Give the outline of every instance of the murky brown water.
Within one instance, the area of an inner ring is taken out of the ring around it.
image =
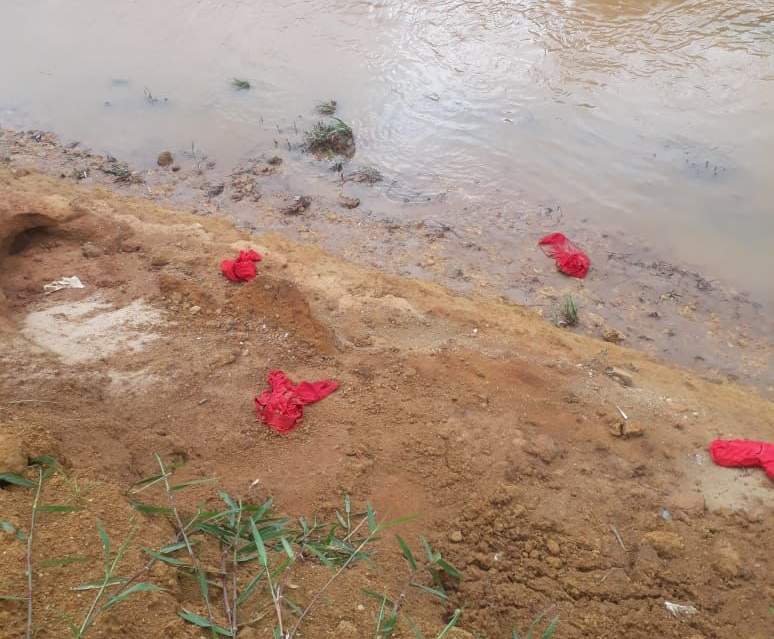
[[[222,166],[231,166],[247,155],[291,143],[291,184],[324,189],[336,176],[296,150],[317,101],[335,96],[356,133],[359,148],[354,163],[375,165],[388,177],[368,205],[389,215],[411,216],[427,210],[458,223],[487,210],[515,216],[531,205],[559,206],[570,225],[589,224],[601,231],[620,227],[660,247],[665,255],[696,265],[769,302],[774,296],[768,273],[774,265],[774,9],[771,0],[668,0],[500,1],[314,0],[276,3],[233,0],[128,0],[118,3],[95,0],[4,0],[0,15],[0,125],[45,128],[141,164],[152,164],[159,149],[189,149],[192,141]],[[250,79],[252,90],[238,93],[228,84],[234,76]],[[161,101],[151,105],[144,97],[146,88]]]

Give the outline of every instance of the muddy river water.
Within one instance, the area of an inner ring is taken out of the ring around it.
[[[149,167],[160,150],[202,149],[224,167],[272,147],[291,149],[287,165],[296,183],[334,181],[327,168],[298,151],[304,130],[314,122],[314,104],[335,97],[341,118],[352,124],[358,142],[354,163],[376,166],[387,178],[368,205],[399,218],[431,214],[450,223],[463,223],[484,210],[514,217],[529,206],[558,210],[574,225],[620,229],[658,247],[664,254],[723,278],[768,305],[774,297],[769,273],[774,265],[774,8],[772,0],[546,0],[542,1],[402,0],[283,0],[123,0],[3,0],[0,10],[0,126],[49,129],[95,148]],[[248,79],[252,89],[240,92],[230,85],[233,77]]]

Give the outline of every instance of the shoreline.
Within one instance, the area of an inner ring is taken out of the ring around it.
[[[283,154],[273,149],[232,169],[223,169],[215,163],[178,155],[173,163],[178,169],[158,167],[132,173],[133,179],[122,183],[104,169],[109,160],[74,143],[63,145],[53,133],[20,131],[0,130],[0,160],[15,170],[29,168],[72,182],[106,187],[119,193],[148,197],[161,204],[186,208],[202,216],[221,215],[235,220],[239,226],[254,232],[279,232],[291,239],[315,243],[351,261],[392,273],[436,282],[458,292],[482,294],[528,306],[550,321],[565,295],[571,294],[579,307],[579,325],[565,330],[612,340],[696,370],[707,379],[736,381],[753,386],[766,397],[774,397],[774,369],[770,336],[774,331],[774,324],[763,307],[743,294],[686,267],[669,263],[655,252],[618,232],[599,234],[575,220],[564,218],[559,208],[525,209],[515,218],[506,219],[501,211],[477,212],[468,225],[453,227],[433,217],[384,218],[369,208],[369,186],[347,183],[341,188],[347,198],[357,197],[359,206],[338,197],[338,188],[323,180],[317,186],[322,195],[312,197],[308,206],[290,214],[281,210],[294,210],[296,198],[307,193],[293,190],[294,180],[283,175],[284,163],[270,164],[266,160]],[[586,281],[573,280],[558,273],[536,245],[543,233],[563,231],[591,256],[592,268]]]

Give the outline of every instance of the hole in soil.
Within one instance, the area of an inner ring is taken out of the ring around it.
[[[45,227],[41,226],[28,229],[17,234],[10,242],[8,250],[8,255],[13,255],[21,253],[30,246],[50,237],[49,230]]]

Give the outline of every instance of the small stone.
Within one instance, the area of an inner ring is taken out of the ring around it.
[[[672,496],[668,502],[668,506],[671,511],[677,513],[682,513],[689,517],[700,517],[705,513],[706,507],[705,496],[699,492],[685,492]]]
[[[12,473],[19,474],[23,472],[27,465],[27,455],[22,441],[17,437],[8,433],[0,433],[0,473]]]
[[[310,197],[306,196],[296,196],[289,205],[286,206],[281,209],[281,213],[288,215],[296,215],[300,214],[310,206],[312,201]]]
[[[217,197],[223,193],[225,187],[224,183],[218,183],[216,184],[211,184],[206,187],[206,193],[209,198]]]
[[[358,604],[357,606],[357,610],[360,612],[364,611],[365,610],[365,606],[362,604]]]
[[[357,627],[352,622],[345,620],[341,620],[337,626],[335,636],[340,639],[359,639],[359,633]]]
[[[625,387],[634,387],[634,382],[632,376],[624,371],[620,369],[613,367],[608,367],[605,371],[606,375],[621,385]]]
[[[728,543],[719,543],[714,550],[714,557],[713,566],[718,573],[723,577],[727,579],[732,579],[741,576],[742,572],[742,565],[739,553]]]
[[[173,172],[178,172],[182,169],[181,168],[180,166],[175,164],[175,165],[172,166],[171,169]]]
[[[562,558],[551,556],[546,558],[546,563],[551,567],[555,569],[561,568],[563,564]]]
[[[546,543],[546,547],[549,553],[554,556],[559,556],[561,551],[559,543],[553,539],[549,539]]]
[[[604,341],[612,343],[618,344],[624,341],[624,336],[617,330],[612,328],[608,328],[603,331],[602,336]]]
[[[638,437],[642,437],[645,433],[644,429],[639,422],[628,420],[617,422],[610,426],[610,430],[611,434],[617,437],[621,437],[625,439],[629,439]]]
[[[538,434],[528,442],[524,450],[529,454],[537,457],[546,464],[550,464],[556,459],[561,456],[563,451],[556,441],[547,435],[543,434]]]
[[[200,306],[192,306],[189,310],[190,315],[195,315],[199,314],[202,310]]]
[[[660,558],[673,558],[681,554],[684,548],[684,543],[682,537],[675,533],[666,531],[653,531],[644,535],[643,539],[655,549]]]
[[[457,627],[451,629],[447,632],[445,636],[449,639],[474,639],[474,635],[467,631]]]
[[[276,156],[273,156],[267,160],[267,164],[271,165],[272,166],[277,166],[282,165],[283,161],[281,157],[274,155]]]
[[[338,198],[339,204],[345,208],[352,209],[357,208],[360,204],[359,198],[345,195],[346,194],[340,194]]]
[[[157,160],[157,164],[162,167],[166,167],[174,163],[174,159],[172,153],[168,151],[162,151],[158,156]]]
[[[459,531],[455,531],[450,534],[449,538],[452,543],[459,543],[463,541],[463,537],[462,532],[458,530]]]
[[[94,258],[99,257],[103,255],[103,250],[98,246],[91,242],[84,242],[81,247],[82,255],[87,258]]]

